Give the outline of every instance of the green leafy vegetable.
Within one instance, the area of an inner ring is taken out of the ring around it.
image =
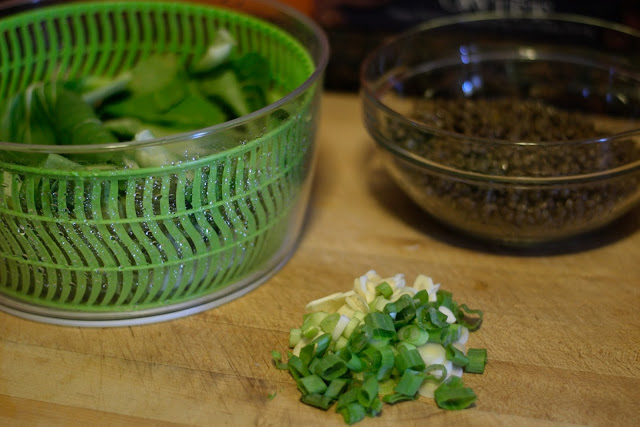
[[[0,140],[26,144],[51,145],[105,144],[162,137],[208,127],[248,114],[265,106],[282,95],[274,88],[268,59],[256,52],[234,54],[236,42],[227,30],[221,29],[216,34],[212,43],[202,56],[191,64],[182,64],[177,55],[169,53],[153,54],[142,59],[132,68],[112,78],[97,75],[60,81],[35,82],[0,105]],[[155,146],[137,150],[133,156],[114,155],[107,152],[79,157],[65,155],[66,163],[58,157],[49,158],[47,154],[28,154],[5,151],[0,152],[0,161],[28,165],[61,168],[73,167],[110,168],[114,166],[136,167],[157,167],[206,154],[193,143],[186,142],[181,148],[180,154]],[[285,110],[278,116],[284,121],[290,116]]]
[[[196,73],[209,72],[225,62],[229,57],[236,43],[232,36],[227,30],[221,29],[216,34],[216,36],[213,42],[201,59],[191,67],[191,72]]]
[[[75,81],[70,81],[65,83],[65,87],[81,94],[84,101],[91,106],[96,107],[112,97],[125,92],[131,83],[132,75],[130,71],[123,73],[114,79],[110,79],[98,76],[91,76]]]

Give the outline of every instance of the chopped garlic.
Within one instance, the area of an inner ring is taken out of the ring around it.
[[[395,276],[384,279],[380,281],[380,283],[384,281],[386,281],[394,290],[402,288],[404,288],[406,285],[404,274],[399,273],[401,274],[396,274]]]
[[[336,312],[342,315],[344,315],[350,318],[354,316],[355,311],[350,307],[346,304],[343,304]]]
[[[354,286],[353,290],[365,300],[368,305],[375,297],[375,288],[382,278],[373,270],[369,270],[365,275],[359,277],[354,280]]]
[[[349,291],[347,292],[340,292],[336,293],[314,300],[307,304],[305,308],[307,312],[313,312],[324,311],[328,313],[333,313],[345,303],[345,298],[353,293],[353,291]]]
[[[345,299],[346,304],[355,311],[361,311],[367,313],[370,311],[367,302],[358,294],[354,293],[354,294],[347,296]]]
[[[414,281],[413,287],[418,291],[423,290],[427,291],[429,298],[429,302],[437,302],[437,292],[440,288],[440,284],[434,284],[434,283],[431,277],[421,274],[419,274]]]
[[[434,286],[434,284],[432,278],[422,274],[419,274],[414,281],[413,286],[416,290],[426,290],[428,293]]]
[[[392,295],[390,299],[390,301],[394,302],[404,295],[408,295],[412,297],[417,293],[417,292],[418,291],[411,287],[403,287],[395,290]]]

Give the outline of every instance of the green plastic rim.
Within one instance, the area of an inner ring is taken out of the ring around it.
[[[217,126],[149,142],[144,145],[179,144],[189,141],[211,148],[206,154],[162,168],[78,171],[48,170],[0,162],[0,308],[23,317],[59,324],[107,326],[146,323],[182,316],[213,307],[245,293],[273,274],[288,259],[298,238],[308,197],[313,169],[315,131],[322,74],[326,61],[326,39],[315,25],[286,8],[282,14],[307,26],[319,41],[321,56],[314,55],[296,37],[269,22],[239,11],[205,4],[154,2],[80,2],[40,8],[0,19],[0,96],[7,98],[33,82],[56,76],[114,75],[133,66],[137,60],[157,52],[174,52],[186,63],[202,54],[218,28],[225,28],[236,38],[240,51],[258,51],[268,57],[275,82],[289,95],[252,115]],[[285,111],[287,115],[274,126],[229,145],[242,125],[271,123]],[[88,143],[71,149],[89,153],[93,150],[130,150],[141,144],[125,143],[107,147]],[[26,147],[31,149],[65,154],[66,147]],[[0,150],[26,150],[24,146],[0,142]],[[275,7],[271,3],[255,2],[266,9]]]

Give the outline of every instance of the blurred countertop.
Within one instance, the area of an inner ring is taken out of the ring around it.
[[[307,301],[351,288],[354,278],[373,268],[384,277],[403,272],[410,282],[419,273],[427,274],[453,294],[455,300],[485,310],[485,323],[470,339],[469,346],[488,348],[489,362],[483,375],[465,374],[464,381],[479,395],[475,406],[464,411],[446,412],[427,399],[385,407],[382,416],[362,421],[356,425],[450,425],[547,425],[551,424],[640,425],[640,213],[637,209],[603,231],[562,244],[534,250],[511,250],[465,239],[431,221],[389,181],[374,153],[373,144],[363,128],[357,95],[327,93],[324,97],[318,140],[317,169],[307,221],[296,252],[282,269],[257,289],[220,307],[185,318],[144,326],[112,328],[78,328],[41,324],[0,313],[0,425],[303,425],[345,425],[334,409],[324,412],[301,404],[295,384],[289,375],[272,367],[270,350],[286,351],[289,328],[299,326]]]

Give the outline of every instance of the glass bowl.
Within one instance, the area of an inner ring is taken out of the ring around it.
[[[640,34],[632,29],[592,19],[562,15],[524,16],[477,14],[430,21],[392,39],[368,55],[361,68],[361,94],[365,126],[378,147],[390,176],[420,207],[437,220],[468,235],[508,245],[530,245],[568,238],[603,227],[629,211],[640,201]]]
[[[267,59],[271,83],[280,94],[265,107],[230,121],[161,138],[115,143],[99,143],[90,136],[71,145],[40,145],[0,141],[0,308],[17,315],[46,322],[84,326],[113,326],[161,321],[205,310],[244,294],[274,274],[290,255],[299,236],[309,196],[315,155],[315,136],[323,74],[328,58],[328,44],[323,31],[302,14],[275,2],[238,0],[176,2],[164,1],[23,1],[4,2],[0,15],[0,99],[8,99],[32,83],[54,78],[115,77],[152,54],[172,53],[186,66],[201,58],[223,28],[235,39],[235,53],[259,52]],[[95,166],[95,158],[109,158],[108,166]]]

